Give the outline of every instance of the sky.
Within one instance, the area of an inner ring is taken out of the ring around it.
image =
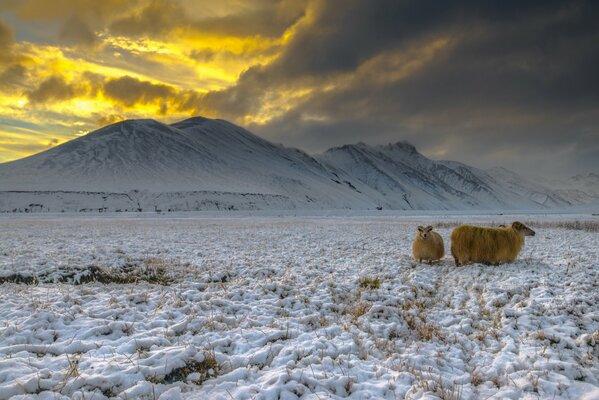
[[[50,148],[113,122],[133,118],[151,118],[168,123],[198,115],[229,120],[269,140],[316,154],[337,145],[361,142],[372,144],[409,141],[429,158],[457,160],[482,168],[503,166],[529,176],[562,177],[599,170],[599,1],[544,1],[262,0],[0,0],[0,163],[16,159]]]

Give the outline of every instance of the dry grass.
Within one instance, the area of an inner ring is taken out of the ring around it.
[[[193,359],[187,360],[184,366],[174,369],[163,377],[146,377],[146,380],[155,384],[171,384],[175,382],[185,382],[190,374],[197,373],[200,378],[190,383],[193,383],[199,385],[203,384],[208,379],[216,377],[220,371],[220,367],[215,357],[215,353],[212,351],[205,351],[203,361],[199,362]]]
[[[361,301],[355,304],[351,305],[349,305],[345,310],[347,314],[352,315],[353,319],[357,319],[362,316],[370,309],[370,305],[363,301]]]
[[[91,283],[114,284],[133,284],[144,282],[166,286],[172,284],[173,278],[166,272],[174,266],[179,266],[175,261],[156,258],[149,258],[142,260],[131,260],[119,267],[113,267],[93,265],[74,267],[68,266],[59,268],[57,274],[53,275],[47,273],[36,276],[22,275],[18,273],[5,276],[0,276],[0,284],[5,283],[13,283],[31,285],[36,285],[40,283],[62,283],[78,285]]]
[[[362,277],[359,281],[359,287],[366,290],[370,290],[379,289],[381,285],[381,281],[379,277]]]
[[[542,228],[549,229],[554,228],[572,230],[580,230],[588,232],[599,232],[599,221],[583,220],[571,220],[567,221],[526,221],[525,224],[533,226],[536,228]]]
[[[460,400],[462,397],[462,387],[456,384],[446,385],[440,375],[431,373],[433,371],[424,372],[420,370],[415,370],[414,373],[418,381],[418,386],[425,392],[429,392],[434,394],[443,400]]]
[[[565,220],[561,221],[557,220],[524,220],[523,223],[528,226],[539,229],[556,229],[579,230],[590,232],[599,232],[599,220]],[[513,222],[511,219],[509,222],[503,221],[475,222],[477,223],[460,221],[439,221],[432,224],[435,228],[454,228],[460,225],[467,224],[484,227],[497,227],[503,224],[507,224]]]

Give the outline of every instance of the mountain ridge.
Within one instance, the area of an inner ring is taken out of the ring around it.
[[[577,203],[565,195],[538,184],[533,184],[512,171],[494,170],[484,171],[456,161],[434,161],[419,153],[414,145],[405,141],[373,146],[362,142],[334,147],[319,155],[311,155],[301,150],[273,143],[225,120],[193,117],[167,125],[151,119],[126,120],[106,126],[48,150],[22,159],[0,164],[0,211],[18,210],[39,202],[27,199],[26,192],[44,193],[45,211],[80,208],[85,209],[85,196],[91,196],[90,201],[95,206],[101,202],[95,193],[106,193],[106,197],[123,199],[122,193],[144,193],[138,205],[124,208],[195,210],[213,206],[228,209],[260,209],[273,201],[284,209],[452,209],[521,209],[566,207]],[[72,193],[77,200],[65,199],[65,192]],[[116,210],[107,199],[105,210]],[[163,204],[164,198],[169,198],[169,204]],[[248,202],[248,194],[254,199]],[[219,203],[224,197],[226,204]]]

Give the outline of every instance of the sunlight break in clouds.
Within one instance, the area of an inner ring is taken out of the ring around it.
[[[128,118],[160,118],[172,121],[199,113],[216,117],[219,111],[201,106],[201,99],[208,92],[222,90],[235,84],[241,73],[251,67],[269,64],[278,56],[291,34],[293,25],[301,18],[303,10],[297,7],[300,2],[257,2],[250,7],[235,1],[218,3],[200,8],[186,2],[150,1],[126,2],[59,2],[49,9],[47,2],[34,1],[12,2],[0,2],[0,43],[4,51],[0,57],[0,163],[34,153],[68,140],[108,123]],[[270,21],[279,27],[277,31],[270,27],[267,20],[259,21],[253,26],[243,19],[252,17],[258,13],[273,14],[277,15]],[[240,24],[246,27],[244,31],[233,25],[229,31],[227,24]],[[39,25],[47,29],[47,34],[40,35]],[[253,121],[265,117],[255,116]]]

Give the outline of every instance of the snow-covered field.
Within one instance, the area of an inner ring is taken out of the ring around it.
[[[383,399],[599,398],[599,231],[569,229],[568,217],[518,216],[538,232],[527,241],[517,263],[496,267],[479,265],[455,268],[449,256],[436,265],[418,265],[410,258],[413,235],[418,224],[436,224],[449,250],[449,234],[456,221],[473,221],[467,215],[419,218],[415,216],[293,217],[221,217],[192,214],[175,216],[8,216],[0,218],[0,289],[0,398],[45,399],[179,399],[338,399]],[[515,219],[509,216],[475,217],[477,223],[499,223]]]

